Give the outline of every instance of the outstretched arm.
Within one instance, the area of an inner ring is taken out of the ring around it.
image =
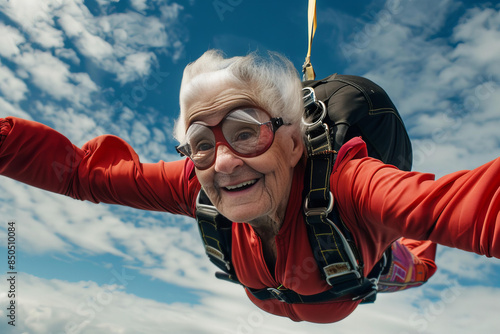
[[[402,236],[419,240],[430,240],[440,244],[488,256],[500,258],[500,159],[496,159],[473,170],[456,172],[436,180],[433,175],[414,172],[404,172],[370,158],[350,160],[342,165],[335,180],[336,197],[341,202],[340,207],[352,207],[352,212],[344,213],[356,217],[365,224],[361,229],[365,235],[386,242]]]
[[[199,185],[195,177],[188,177],[192,169],[187,160],[168,163],[161,161],[154,164],[142,164],[137,154],[126,142],[115,136],[100,136],[86,143],[81,149],[72,144],[65,136],[42,124],[13,117],[0,119],[0,174],[39,188],[73,197],[77,199],[123,205],[149,210],[166,211],[193,216],[192,208]]]

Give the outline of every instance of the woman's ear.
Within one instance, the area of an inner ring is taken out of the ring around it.
[[[291,140],[290,141],[289,161],[290,161],[292,167],[295,167],[300,160],[305,154],[305,147],[301,132],[297,130],[293,131],[290,131],[289,135]]]

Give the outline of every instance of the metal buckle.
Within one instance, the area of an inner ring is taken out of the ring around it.
[[[283,292],[275,288],[267,288],[271,295],[281,302],[288,303],[289,303],[288,299],[286,297],[283,293]]]
[[[324,118],[325,118],[327,113],[327,109],[325,105],[322,101],[316,101],[315,104],[317,106],[316,110],[320,110],[320,112],[318,115],[311,119],[311,121],[306,120],[306,115],[303,116],[302,119],[303,124],[305,125],[307,129],[312,129],[319,125],[323,123]]]
[[[309,199],[307,196],[304,202],[304,213],[306,216],[310,216],[319,215],[328,216],[329,214],[333,209],[334,202],[332,193],[330,191],[329,194],[329,203],[327,207],[309,208]]]
[[[327,283],[331,286],[335,285],[329,280],[346,275],[354,274],[356,276],[356,280],[361,278],[361,276],[358,270],[352,269],[346,271],[328,274],[327,275],[328,269],[329,269],[333,268],[330,266],[334,266],[339,264],[335,264],[324,267],[323,270],[325,273]],[[345,262],[341,264],[350,265],[346,262]]]
[[[226,267],[229,272],[231,269],[230,262],[226,260],[222,252],[211,246],[207,245],[205,247],[206,254],[211,258],[219,261],[223,263]]]
[[[196,203],[196,211],[198,211],[202,214],[209,216],[213,216],[214,217],[218,215],[218,212],[214,206],[210,204],[205,204],[201,203],[201,191],[200,191],[197,196]]]
[[[309,128],[314,127],[322,122],[326,115],[326,108],[323,102],[317,100],[314,89],[310,87],[305,87],[302,89],[303,93],[303,102],[305,111],[304,116],[302,119],[303,123]],[[314,116],[311,122],[308,121],[304,118],[309,118],[310,116]]]
[[[377,293],[377,281],[376,283],[373,279],[369,279],[369,280],[372,284],[372,289],[374,289],[370,291],[365,294],[358,296],[352,298],[352,301],[363,300]]]
[[[332,146],[330,132],[328,125],[325,123],[321,123],[313,128],[309,128],[306,132],[306,136],[305,140],[308,153],[310,157],[318,155],[322,153],[332,151]],[[320,131],[316,131],[318,127]],[[314,137],[312,135],[314,130]]]
[[[302,89],[304,106],[308,110],[311,103],[315,103],[317,100],[314,89],[311,87],[305,87]]]

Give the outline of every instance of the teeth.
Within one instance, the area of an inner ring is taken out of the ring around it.
[[[256,180],[250,180],[236,185],[230,186],[225,187],[229,190],[233,190],[248,186],[253,184],[256,183]]]

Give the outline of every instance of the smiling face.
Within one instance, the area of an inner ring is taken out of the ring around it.
[[[303,154],[302,137],[296,125],[286,125],[281,127],[276,131],[274,141],[267,151],[258,156],[246,158],[239,156],[229,149],[226,145],[222,144],[217,147],[215,162],[210,168],[202,170],[196,169],[196,175],[208,196],[219,212],[232,221],[249,223],[270,219],[279,223],[284,217],[292,182],[293,170]],[[227,113],[237,108],[248,107],[260,107],[256,99],[251,93],[251,89],[232,83],[221,84],[217,86],[213,85],[194,101],[186,106],[186,126],[196,122],[212,126],[216,125],[225,117]],[[270,119],[261,119],[265,121]]]

